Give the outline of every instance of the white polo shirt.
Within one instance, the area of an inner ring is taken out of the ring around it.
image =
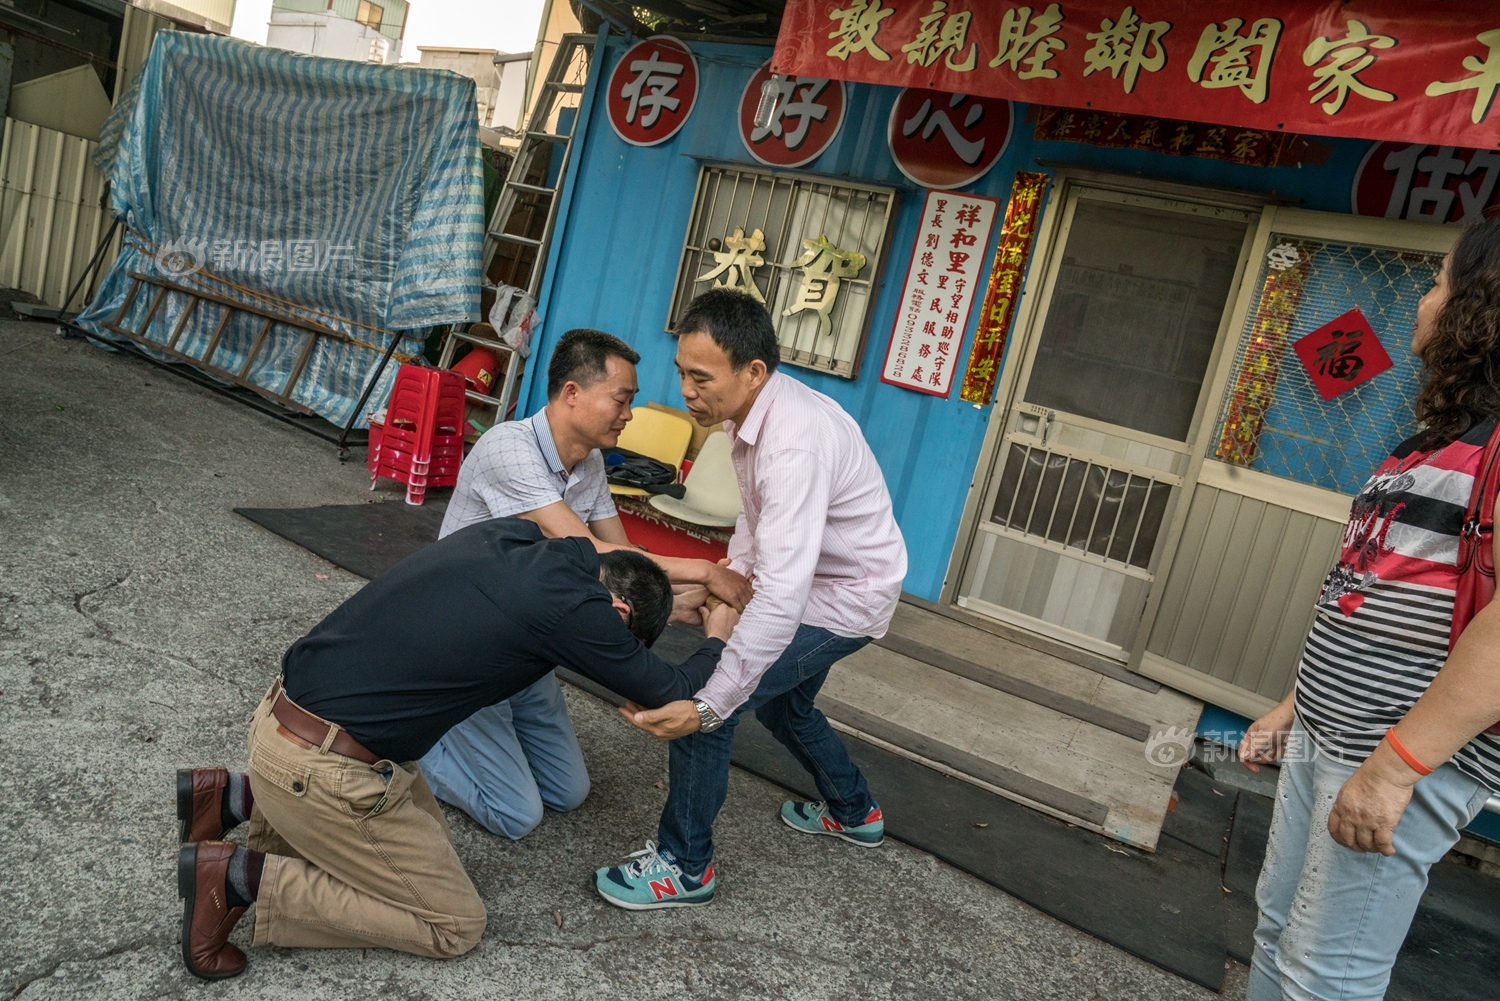
[[[544,408],[527,420],[499,423],[481,437],[461,466],[457,482],[440,530],[440,539],[471,524],[539,509],[562,500],[587,524],[618,514],[609,492],[603,457],[595,448],[568,473],[561,462]]]

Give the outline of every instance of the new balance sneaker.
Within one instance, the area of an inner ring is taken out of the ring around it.
[[[854,826],[841,824],[831,816],[824,802],[787,801],[782,804],[780,815],[786,825],[802,833],[835,836],[861,847],[873,848],[883,844],[883,814],[878,805],[874,806],[861,824]]]
[[[596,889],[606,902],[625,909],[640,910],[702,905],[712,902],[715,886],[715,874],[711,863],[697,879],[687,876],[669,851],[658,849],[654,842],[647,840],[645,849],[632,853],[630,858],[635,860],[622,865],[603,868],[596,871]]]

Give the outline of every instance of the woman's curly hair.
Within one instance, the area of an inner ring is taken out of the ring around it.
[[[1425,450],[1442,447],[1457,439],[1478,422],[1500,416],[1500,219],[1491,219],[1464,231],[1457,239],[1448,258],[1446,278],[1450,296],[1436,318],[1434,332],[1420,352],[1422,364],[1421,385],[1414,412],[1422,428],[1419,445]]]

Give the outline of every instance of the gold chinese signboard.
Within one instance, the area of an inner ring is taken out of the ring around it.
[[[1457,4],[1440,0],[1278,0],[1147,0],[1138,4],[1088,0],[1024,4],[977,0],[788,0],[771,66],[775,73],[930,89],[1100,112],[1216,123],[1265,132],[1299,132],[1481,148],[1500,146],[1500,112],[1493,108],[1500,81],[1500,4]]]
[[[977,404],[988,404],[992,399],[1014,310],[1035,236],[1042,194],[1049,175],[1032,172],[1018,172],[1014,181],[972,349],[960,392],[960,400]]]

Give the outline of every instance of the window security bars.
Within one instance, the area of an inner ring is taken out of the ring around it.
[[[666,326],[670,332],[691,299],[717,285],[753,289],[772,314],[784,362],[852,378],[856,376],[895,198],[895,189],[830,181],[791,173],[707,164],[702,167]]]
[[[1040,447],[1012,439],[991,516],[991,522],[1013,534],[1052,544],[1044,546],[1120,569],[1147,571],[1176,478],[1162,474],[1152,475],[1143,470],[1116,468],[1073,455],[1058,446]]]

